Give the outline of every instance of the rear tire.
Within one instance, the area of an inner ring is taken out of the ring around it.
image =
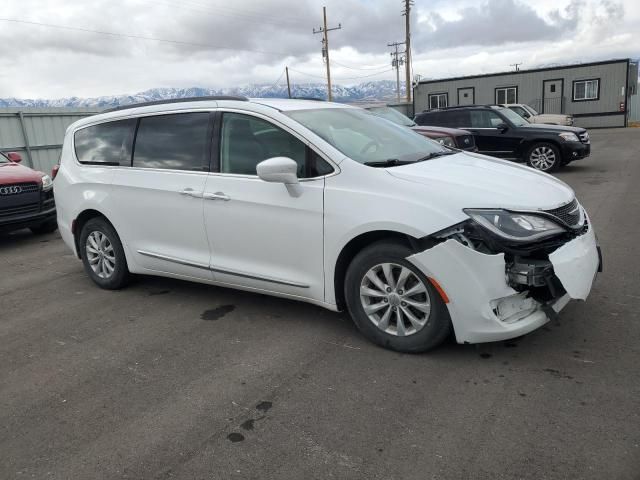
[[[562,165],[562,158],[559,149],[554,145],[550,143],[535,143],[528,151],[526,155],[526,161],[529,166],[537,170],[547,173],[555,171]]]
[[[120,289],[128,283],[130,276],[122,244],[117,233],[111,224],[102,217],[89,219],[82,228],[80,235],[79,248],[81,257],[85,270],[92,280],[101,288],[111,290]]]
[[[447,307],[427,277],[406,258],[414,253],[409,247],[398,242],[386,241],[379,241],[367,247],[357,254],[350,264],[345,277],[345,297],[349,312],[359,330],[372,342],[389,349],[406,353],[419,353],[435,348],[449,336],[451,329],[451,322]]]
[[[37,235],[46,234],[54,232],[58,228],[56,220],[51,220],[36,226],[30,228],[32,233]]]

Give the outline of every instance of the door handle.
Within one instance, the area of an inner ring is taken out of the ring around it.
[[[196,198],[203,198],[203,194],[194,190],[191,188],[186,188],[180,192],[181,195],[190,196]]]
[[[229,201],[230,199],[231,198],[222,192],[217,192],[213,193],[204,193],[202,197],[206,200],[216,200]]]

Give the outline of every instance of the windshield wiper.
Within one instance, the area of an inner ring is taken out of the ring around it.
[[[426,161],[428,160],[442,156],[451,155],[458,153],[460,153],[456,151],[452,151],[446,150],[448,151],[443,151],[433,152],[428,155],[417,160],[415,161],[418,162]]]
[[[384,160],[380,161],[376,161],[364,162],[363,164],[367,166],[376,167],[390,167],[409,164],[415,162],[409,161],[402,161],[398,159],[394,158]]]

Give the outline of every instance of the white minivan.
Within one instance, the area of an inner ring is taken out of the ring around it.
[[[68,128],[54,188],[58,207],[58,225],[64,241],[82,261],[87,274],[103,289],[123,288],[131,274],[151,274],[212,284],[306,301],[336,311],[347,309],[360,330],[372,341],[403,353],[425,351],[438,345],[452,332],[459,343],[498,341],[522,335],[545,324],[572,299],[586,300],[601,263],[593,227],[570,187],[550,175],[490,157],[450,150],[420,135],[359,108],[318,101],[213,97],[123,107],[80,120]]]

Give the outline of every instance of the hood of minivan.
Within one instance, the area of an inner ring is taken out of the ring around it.
[[[545,132],[556,133],[569,132],[574,133],[578,135],[586,132],[586,129],[579,127],[545,124],[537,124],[534,123],[521,126],[520,128],[533,129],[539,132]]]
[[[524,166],[474,153],[461,152],[454,155],[440,157],[430,160],[386,169],[389,174],[399,179],[424,185],[426,194],[455,208],[498,208],[528,210],[547,210],[556,208],[569,202],[575,197],[573,190],[565,183],[549,175]]]

